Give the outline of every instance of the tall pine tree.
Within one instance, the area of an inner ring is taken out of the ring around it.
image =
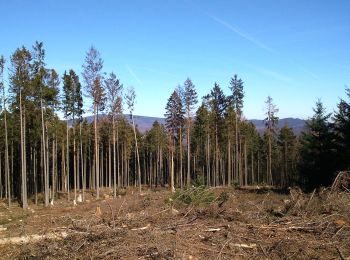
[[[333,162],[332,139],[333,139],[329,121],[331,114],[326,112],[325,108],[320,100],[318,100],[315,105],[313,117],[308,120],[306,127],[306,131],[303,132],[301,136],[301,161],[299,167],[302,183],[308,188],[314,188],[323,185],[330,185],[334,175]]]

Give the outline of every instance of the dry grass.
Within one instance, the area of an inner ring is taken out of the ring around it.
[[[13,208],[10,213],[7,209],[1,209],[1,219],[16,217],[2,225],[8,229],[0,233],[3,239],[17,236],[50,234],[64,232],[68,236],[55,239],[49,236],[40,241],[17,244],[0,245],[1,257],[5,259],[134,259],[287,259],[333,259],[350,257],[350,193],[343,191],[334,191],[326,190],[305,194],[298,189],[292,189],[289,194],[279,194],[272,191],[258,192],[254,189],[245,191],[226,188],[217,188],[212,190],[217,198],[224,190],[229,196],[228,201],[220,206],[216,203],[201,205],[170,205],[165,202],[170,196],[168,190],[148,191],[140,195],[131,189],[126,191],[126,195],[113,199],[109,198],[99,201],[93,201],[73,207],[64,200],[60,200],[51,208],[34,207],[24,213],[20,208]],[[104,193],[111,193],[106,189]]]

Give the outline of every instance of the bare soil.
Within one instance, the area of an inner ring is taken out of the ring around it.
[[[298,189],[293,189],[285,194],[275,191],[252,188],[241,190],[230,188],[218,188],[212,189],[217,197],[223,192],[228,195],[228,200],[222,204],[215,202],[208,205],[189,205],[177,203],[171,205],[165,201],[172,195],[167,189],[144,190],[142,194],[131,188],[121,191],[117,198],[113,199],[111,190],[103,190],[102,200],[95,200],[91,192],[87,194],[87,202],[74,206],[72,202],[68,202],[63,193],[50,208],[30,204],[30,208],[24,211],[17,204],[7,209],[4,200],[0,206],[0,259],[7,259],[350,259],[350,193],[326,190],[305,194]]]

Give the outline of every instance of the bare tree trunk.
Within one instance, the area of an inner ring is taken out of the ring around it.
[[[218,138],[218,128],[216,124],[215,129],[215,165],[214,182],[214,186],[216,186],[218,185],[217,180],[219,173],[219,155]]]
[[[272,161],[271,163],[272,157],[272,151],[271,136],[269,136],[269,146],[268,161],[268,165],[269,173],[268,171],[269,177],[269,185],[272,185],[273,181],[272,180]]]
[[[255,184],[255,180],[254,169],[254,154],[252,150],[251,152],[251,178],[252,184]]]
[[[3,99],[4,114],[4,118],[5,136],[5,184],[7,188],[8,207],[10,208],[11,204],[11,190],[10,177],[9,164],[8,145],[8,138],[7,119],[7,114],[5,100],[5,92],[3,88],[3,93],[4,101]]]
[[[160,175],[159,179],[160,177],[160,183],[163,184],[164,184],[164,180],[163,175],[164,177],[163,168],[163,154],[162,150],[163,151],[161,147],[160,150],[160,165],[159,167]]]
[[[242,165],[242,154],[241,156],[242,150],[242,140],[243,139],[239,138],[239,147],[237,157],[238,155],[238,169],[240,182],[240,186],[243,186],[244,184],[243,174]]]
[[[77,198],[77,164],[76,159],[77,161],[76,154],[76,145],[75,128],[75,123],[74,112],[73,114],[73,172],[74,190],[74,199],[76,202]]]
[[[45,129],[44,110],[42,100],[42,96],[40,102],[41,111],[41,115],[42,133],[42,137],[43,163],[43,170],[44,180],[44,184],[45,192],[44,190],[45,196],[45,206],[47,207],[49,204],[49,192],[47,189],[48,168],[48,164],[46,160],[46,146]]]
[[[24,137],[25,129],[24,114],[23,110],[22,101],[22,94],[20,90],[20,120],[21,140],[21,175],[22,201],[22,205],[23,209],[26,209],[28,206],[26,198],[26,191],[27,193],[26,186],[26,178],[25,159],[25,135]]]
[[[33,163],[34,179],[34,183],[35,199],[35,205],[37,205],[38,201],[38,186],[37,188],[38,184],[37,167],[36,149],[34,146],[33,159]]]
[[[259,185],[260,181],[260,151],[258,151],[258,155],[257,168],[257,182]]]
[[[235,120],[235,170],[236,178],[239,180],[240,184],[241,185],[242,185],[241,180],[241,174],[239,170],[239,148],[238,131],[238,115],[236,111]]]
[[[51,199],[52,203],[53,203],[55,195],[55,173],[56,175],[55,168],[55,162],[56,164],[55,155],[56,154],[55,151],[56,147],[55,146],[55,138],[53,138],[52,145],[52,197]]]
[[[59,174],[58,161],[58,142],[57,133],[55,133],[55,166],[54,164],[55,168],[55,174],[54,183],[53,188],[54,186],[54,191],[57,192],[59,183],[59,176],[58,178]]]
[[[141,192],[141,173],[140,164],[139,155],[138,144],[137,140],[135,124],[133,114],[131,114],[132,119],[133,127],[135,142],[136,151],[137,157],[138,173],[139,190],[140,194]]]
[[[191,158],[190,145],[190,133],[191,121],[188,114],[188,119],[187,136],[187,186],[190,186],[191,182],[190,162]]]
[[[67,143],[66,152],[66,182],[68,202],[70,199],[70,176],[69,153],[69,124],[68,119],[67,117],[66,132],[66,139]]]
[[[1,150],[0,153],[0,197],[2,200],[3,196],[3,190],[2,175],[2,165],[1,154]],[[6,193],[6,189],[5,192],[5,197],[7,196]]]
[[[45,135],[46,139],[45,142],[46,148],[45,146],[46,154],[43,155],[46,156],[46,162],[47,166],[46,171],[45,190],[46,191],[47,189],[47,203],[48,201],[47,207],[49,204],[50,193],[49,182],[49,169],[50,171],[49,164],[49,147],[48,134]],[[45,124],[45,129],[46,133],[48,133],[47,124],[46,122]],[[45,204],[46,202],[46,197],[45,199]]]
[[[78,193],[80,193],[80,176],[82,171],[81,167],[80,148],[80,140],[78,140],[76,146],[76,188]]]
[[[244,138],[244,160],[245,176],[245,185],[248,185],[248,169],[247,154],[247,147],[246,138]]]
[[[111,141],[109,136],[108,149],[108,186],[110,190],[112,187],[112,170],[111,157],[112,159],[111,152]]]
[[[80,151],[82,151],[83,161],[83,178],[82,182],[83,180],[82,193],[82,198],[83,202],[85,202],[85,198],[86,182],[86,176],[87,162],[87,158],[86,153],[87,155],[86,149],[85,147],[85,151],[83,154],[83,150]],[[80,148],[82,149],[84,148]]]
[[[86,159],[84,157],[83,150],[82,135],[82,131],[81,120],[79,120],[79,133],[80,151],[81,169],[81,174],[82,180],[81,178],[82,183],[82,187],[83,191],[82,201],[84,201],[84,196],[86,182],[85,184],[85,170],[86,172],[85,166],[86,168],[85,161]]]
[[[211,178],[210,165],[210,141],[209,132],[207,135],[207,153],[206,160],[207,176],[207,186],[210,186],[211,184],[211,180],[210,182]]]
[[[288,169],[287,152],[287,143],[285,140],[284,145],[284,173],[282,177],[281,175],[281,186],[284,187],[286,182],[285,182],[288,175]]]
[[[227,157],[228,161],[228,186],[230,186],[232,182],[231,177],[231,141],[229,137],[228,144],[228,159]]]
[[[61,189],[62,191],[66,191],[66,169],[65,152],[64,141],[62,141],[61,150],[61,167],[62,171],[61,178]]]
[[[118,187],[120,188],[122,184],[121,180],[120,167],[120,160],[122,163],[122,160],[120,158],[120,154],[119,139],[119,135],[118,126],[117,124],[116,131],[117,131],[116,134],[116,148],[117,152],[116,150],[117,155],[116,156],[118,161],[116,165],[117,169],[117,175]]]
[[[124,145],[122,141],[121,146],[121,180],[120,178],[121,182],[121,185],[124,186],[125,186],[124,169]]]
[[[94,136],[95,142],[95,168],[96,186],[96,198],[99,199],[99,185],[100,187],[99,180],[99,151],[98,138],[97,121],[97,108],[95,103],[94,108],[94,130],[95,138]]]
[[[117,174],[117,169],[116,156],[117,158],[116,151],[116,141],[115,124],[115,117],[113,114],[112,122],[113,140],[113,195],[115,199],[116,197],[116,190],[117,180],[116,182]],[[119,174],[118,175],[118,187],[119,185]],[[119,157],[118,160],[119,162]],[[119,173],[119,169],[118,172]]]
[[[179,149],[180,155],[179,161],[180,167],[180,186],[182,190],[183,186],[183,162],[182,145],[182,127],[180,127],[179,140],[179,147],[180,151]]]
[[[171,192],[175,193],[173,192],[175,192],[174,181],[174,153],[172,149],[171,154]]]
[[[104,160],[103,161],[104,153],[104,146],[102,142],[101,148],[101,152],[99,149],[99,155],[100,163],[99,161],[100,167],[100,187],[104,187]]]

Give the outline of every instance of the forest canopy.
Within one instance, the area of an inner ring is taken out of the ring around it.
[[[105,74],[102,56],[94,46],[86,52],[81,75],[69,68],[60,76],[54,68],[48,68],[45,62],[45,50],[42,42],[37,42],[30,48],[22,46],[16,49],[8,60],[0,56],[0,95],[1,99],[0,124],[0,197],[7,197],[9,206],[14,199],[19,200],[24,209],[28,207],[28,199],[40,204],[38,193],[44,193],[43,203],[47,206],[53,202],[58,192],[68,193],[68,200],[76,200],[80,194],[83,202],[86,190],[94,190],[98,199],[100,187],[110,187],[117,196],[117,189],[131,185],[142,187],[168,186],[173,191],[196,184],[211,186],[233,186],[266,185],[284,188],[297,185],[307,190],[330,185],[338,171],[350,169],[350,88],[345,88],[344,98],[340,99],[335,112],[330,114],[319,99],[314,106],[314,115],[307,121],[304,131],[298,136],[288,124],[278,128],[278,107],[272,97],[268,96],[265,102],[265,133],[259,133],[254,125],[245,118],[243,110],[246,84],[238,75],[233,75],[225,87],[215,82],[206,96],[198,97],[195,83],[188,77],[181,86],[176,86],[161,106],[165,106],[165,125],[155,121],[151,129],[143,133],[138,130],[134,120],[134,107],[138,97],[135,89],[118,78],[118,74],[112,71]],[[84,116],[84,110],[93,110],[93,123],[88,123]],[[130,114],[130,120],[123,115],[125,111]],[[228,90],[229,94],[225,96],[223,88]],[[4,75],[7,66],[9,75]]]

